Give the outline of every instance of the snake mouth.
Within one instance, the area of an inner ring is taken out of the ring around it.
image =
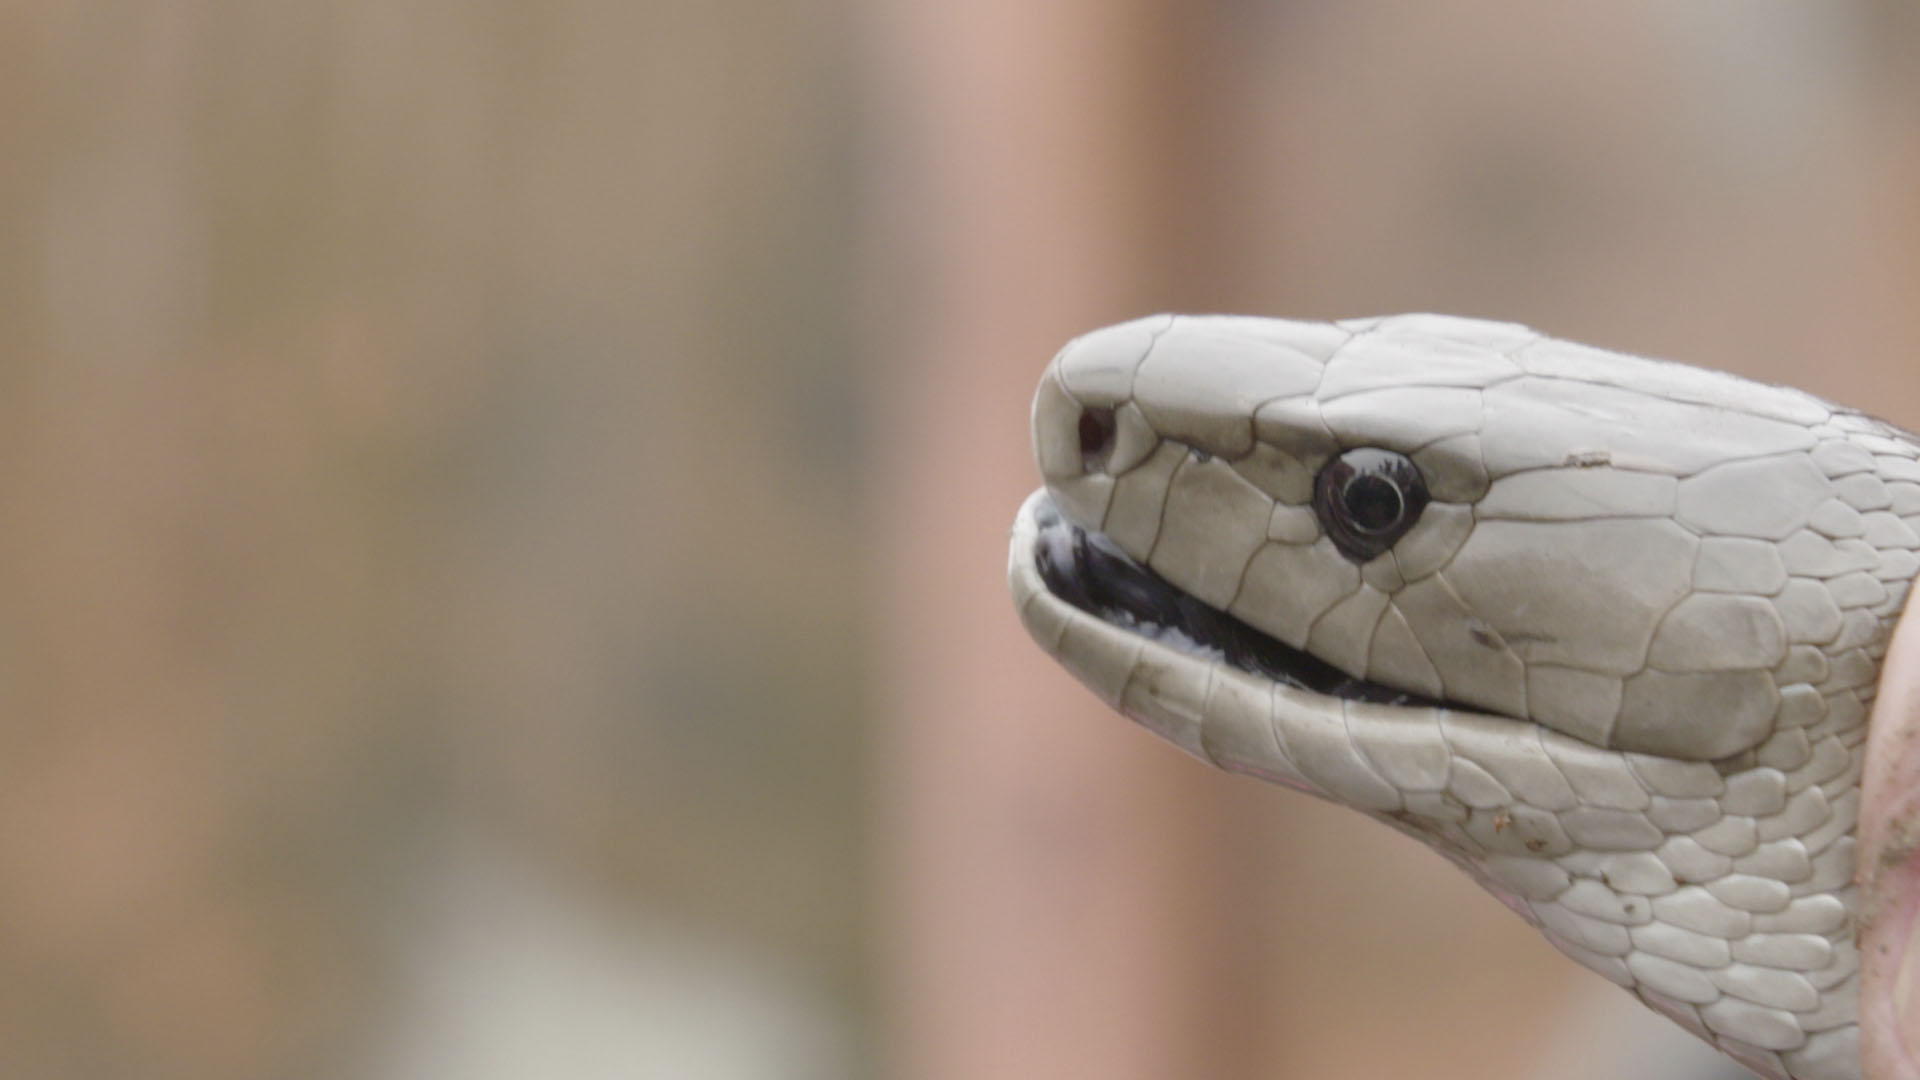
[[[1458,708],[1450,703],[1349,675],[1317,657],[1288,645],[1234,617],[1195,598],[1125,553],[1107,537],[1067,521],[1050,499],[1040,499],[1032,510],[1036,531],[1034,558],[1039,576],[1052,596],[1109,624],[1193,655],[1220,661],[1261,678],[1329,697],[1395,706]]]

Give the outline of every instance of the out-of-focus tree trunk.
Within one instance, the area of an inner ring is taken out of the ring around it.
[[[877,442],[900,449],[881,466],[875,545],[883,567],[881,792],[889,1075],[926,1080],[967,1077],[1104,1078],[1255,1075],[1245,974],[1220,885],[1230,833],[1219,778],[1117,720],[1056,672],[1020,629],[1004,592],[1005,530],[1034,477],[1026,440],[1027,401],[1044,360],[1073,333],[1165,303],[1179,266],[1174,190],[1199,163],[1182,158],[1170,104],[1182,93],[1175,16],[1196,23],[1199,9],[1146,0],[1030,4],[999,0],[975,4],[889,4],[877,12],[880,116],[894,152],[880,163],[876,231],[885,402]]]

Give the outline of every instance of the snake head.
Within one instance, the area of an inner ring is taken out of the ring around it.
[[[1104,329],[1070,342],[1047,369],[1033,403],[1033,443],[1044,482],[1016,519],[1008,576],[1023,620],[1040,645],[1117,709],[1204,760],[1356,808],[1419,838],[1465,869],[1567,953],[1767,1076],[1856,1077],[1853,844],[1864,729],[1882,656],[1920,560],[1920,447],[1892,427],[1797,391],[1554,340],[1517,325],[1418,315],[1327,324],[1245,318],[1157,316]]]

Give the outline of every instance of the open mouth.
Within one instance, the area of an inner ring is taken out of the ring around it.
[[[1348,675],[1324,661],[1285,644],[1230,615],[1201,602],[1124,553],[1105,536],[1089,532],[1066,520],[1050,499],[1039,502],[1033,514],[1037,530],[1035,560],[1039,575],[1052,595],[1104,621],[1196,655],[1216,659],[1263,678],[1327,696],[1397,706],[1454,707],[1449,703]]]

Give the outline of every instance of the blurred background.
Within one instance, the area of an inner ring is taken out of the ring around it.
[[[1103,710],[1024,639],[1003,590],[1006,525],[1034,479],[1024,432],[1028,395],[1046,358],[1077,331],[1161,309],[1331,318],[1422,309],[1524,321],[1554,334],[1790,382],[1920,427],[1920,13],[1898,0],[1417,4],[1411,0],[979,0],[640,0],[162,0],[142,5],[31,1],[0,6],[0,1075],[24,1077],[712,1078],[1705,1077],[1720,1068],[1688,1039],[1562,958],[1435,856],[1346,812],[1204,769]]]

